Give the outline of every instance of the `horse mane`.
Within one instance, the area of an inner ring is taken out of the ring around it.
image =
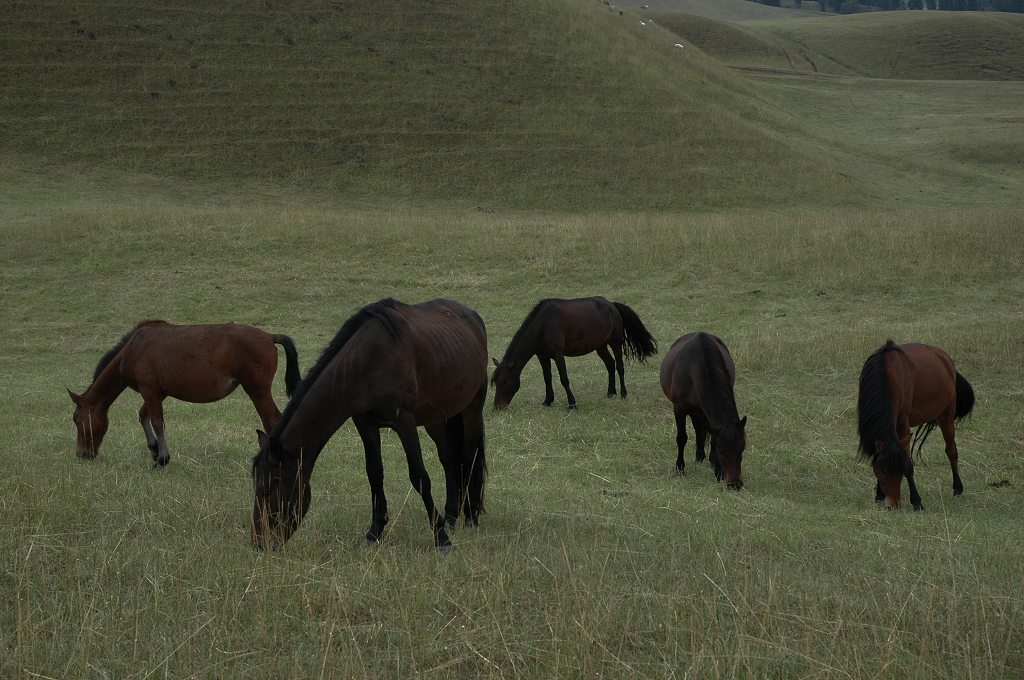
[[[890,352],[901,353],[903,352],[891,339],[867,358],[862,368],[859,382],[858,417],[859,453],[863,459],[874,460],[878,455],[874,443],[880,439],[889,447],[896,442],[892,419],[893,406],[885,371],[885,358]]]
[[[504,363],[512,352],[513,348],[517,347],[530,323],[534,320],[539,313],[541,308],[546,304],[554,300],[553,298],[546,298],[540,300],[531,310],[524,319],[520,326],[517,330],[509,344],[503,357],[502,363]]]
[[[165,320],[149,319],[140,322],[134,327],[125,333],[115,345],[102,355],[94,370],[92,381],[94,384],[103,371],[114,359],[132,337],[137,330],[143,326],[159,324],[167,324]]]
[[[703,357],[702,366],[708,379],[708,386],[710,395],[719,414],[728,413],[731,405],[734,409],[734,403],[730,403],[731,390],[729,388],[725,365],[721,354],[714,345],[709,335],[702,332],[697,334]]]
[[[396,339],[400,337],[401,331],[394,318],[389,312],[401,303],[391,298],[386,298],[365,306],[345,322],[321,354],[315,365],[308,371],[305,377],[295,389],[280,419],[271,433],[271,437],[278,435],[287,424],[313,385],[330,362],[342,349],[360,328],[373,319],[380,321],[389,334]]]

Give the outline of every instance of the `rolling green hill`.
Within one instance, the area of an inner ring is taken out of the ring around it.
[[[728,21],[740,21],[764,19],[777,19],[787,17],[799,17],[820,14],[808,9],[797,10],[786,8],[768,6],[747,0],[624,0],[612,3],[617,6],[628,7],[635,10],[661,12],[665,11],[680,12]],[[817,2],[809,2],[808,7],[818,8]]]
[[[927,11],[923,12],[889,12],[778,21],[725,22],[705,17],[671,13],[658,13],[654,15],[662,26],[693,43],[709,54],[733,66],[784,69],[815,73],[898,79],[989,80],[1024,80],[1024,15],[991,12],[977,13]]]
[[[527,207],[703,208],[805,203],[825,191],[845,203],[863,199],[863,191],[838,177],[823,149],[791,131],[797,120],[752,99],[747,82],[695,51],[675,50],[668,34],[643,31],[630,15],[611,13],[596,0],[533,0],[501,5],[464,0],[439,6],[430,2],[312,2],[300,8],[234,2],[181,4],[115,0],[101,4],[30,1],[7,6],[0,33],[0,148],[9,166],[135,173],[234,186],[240,183],[276,183],[353,199],[441,200]],[[811,184],[778,184],[778,170],[815,177]]]

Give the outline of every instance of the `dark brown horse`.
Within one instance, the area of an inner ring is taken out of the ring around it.
[[[77,429],[76,455],[91,459],[96,457],[108,426],[108,408],[127,387],[139,392],[144,401],[138,416],[155,463],[161,467],[170,461],[161,402],[167,397],[195,403],[219,401],[241,385],[252,401],[265,427],[272,427],[281,415],[270,393],[277,366],[276,343],[284,347],[287,362],[285,387],[290,394],[300,381],[297,352],[289,336],[267,333],[251,326],[236,324],[199,325],[175,325],[159,320],[148,320],[139,323],[102,357],[95,369],[92,384],[81,396],[67,390],[76,407],[73,418]]]
[[[727,487],[738,490],[744,485],[741,476],[742,455],[745,448],[745,426],[748,418],[739,418],[734,394],[735,366],[728,348],[720,338],[703,332],[682,335],[672,346],[661,365],[660,381],[664,393],[673,404],[677,431],[677,470],[681,475],[685,470],[684,450],[687,440],[685,417],[690,416],[697,440],[696,461],[700,462],[705,459],[704,444],[706,434],[711,433],[711,463],[717,480],[725,479]]]
[[[898,345],[890,340],[866,359],[859,380],[858,423],[860,456],[870,461],[876,476],[876,501],[892,508],[899,507],[902,479],[906,477],[914,510],[924,509],[914,480],[913,447],[911,440],[911,428],[921,426],[913,438],[918,452],[930,432],[937,425],[941,430],[952,472],[954,496],[963,493],[963,484],[958,471],[958,457],[954,425],[972,412],[975,399],[972,386],[955,369],[952,361],[946,352],[936,347],[917,343]]]
[[[263,548],[285,542],[299,525],[311,502],[310,478],[315,462],[330,437],[351,417],[362,440],[371,494],[372,520],[364,539],[367,545],[379,540],[388,520],[381,453],[380,429],[387,426],[397,433],[405,451],[411,483],[422,498],[438,549],[452,549],[445,525],[453,528],[461,510],[468,524],[476,525],[483,508],[485,465],[483,410],[487,387],[486,328],[476,311],[450,300],[435,300],[411,306],[387,298],[363,308],[344,324],[291,398],[279,423],[269,435],[260,434],[260,449],[252,468],[255,491],[252,532],[253,545]],[[423,426],[436,445],[446,478],[446,501],[444,518],[435,508],[416,427]]]
[[[628,396],[624,380],[623,354],[642,362],[657,353],[657,344],[633,309],[621,303],[613,303],[600,296],[574,299],[542,299],[527,316],[514,336],[501,362],[493,360],[496,367],[492,379],[495,386],[494,407],[506,407],[520,388],[520,375],[526,363],[536,354],[541,366],[545,384],[545,398],[542,405],[550,406],[554,400],[550,362],[555,363],[570,409],[576,408],[576,399],[570,388],[565,362],[565,356],[581,356],[596,351],[605,364],[608,374],[608,397],[616,395],[615,374],[617,369],[621,398]]]

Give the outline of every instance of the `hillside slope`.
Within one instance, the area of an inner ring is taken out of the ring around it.
[[[804,9],[798,10],[765,5],[749,0],[619,0],[613,5],[635,9],[646,7],[644,11],[650,10],[656,12],[668,11],[686,13],[720,20],[733,21],[803,17],[821,13]],[[817,3],[808,2],[808,7],[817,7]]]
[[[725,22],[701,16],[673,13],[654,13],[659,24],[719,59],[733,66],[788,69],[817,73],[903,79],[984,80],[1024,80],[1024,15],[990,12],[929,12],[889,12],[778,21]]]
[[[642,29],[630,14],[613,13],[595,0],[529,0],[500,4],[461,0],[439,5],[425,0],[313,1],[298,9],[269,3],[258,7],[238,0],[176,4],[114,0],[100,4],[31,0],[7,5],[0,29],[0,163],[7,167],[143,174],[222,184],[269,183],[327,192],[351,200],[448,200],[517,207],[686,209],[802,203],[826,192],[839,203],[860,201],[864,193],[853,181],[840,179],[827,153],[806,141],[795,118],[759,103],[748,82],[696,51],[674,49],[672,35]],[[807,182],[777,182],[778,175],[808,177]]]

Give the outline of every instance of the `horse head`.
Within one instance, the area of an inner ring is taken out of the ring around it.
[[[99,448],[108,427],[107,409],[93,402],[84,395],[78,395],[68,390],[68,394],[75,405],[73,417],[77,432],[76,456],[93,460],[98,454]]]
[[[258,430],[260,452],[253,460],[254,502],[253,511],[252,540],[253,546],[262,549],[283,545],[296,529],[308,510],[311,500],[311,490],[309,482],[309,470],[304,469],[299,456],[286,451],[277,439]]]
[[[508,406],[520,387],[520,375],[522,367],[517,365],[516,360],[512,359],[507,361],[500,362],[492,358],[495,368],[491,381],[495,387],[494,408],[501,409]]]
[[[747,418],[746,416],[736,422],[723,426],[717,434],[716,454],[723,473],[727,488],[738,490],[743,487],[741,472],[742,455],[746,445],[745,428]]]

